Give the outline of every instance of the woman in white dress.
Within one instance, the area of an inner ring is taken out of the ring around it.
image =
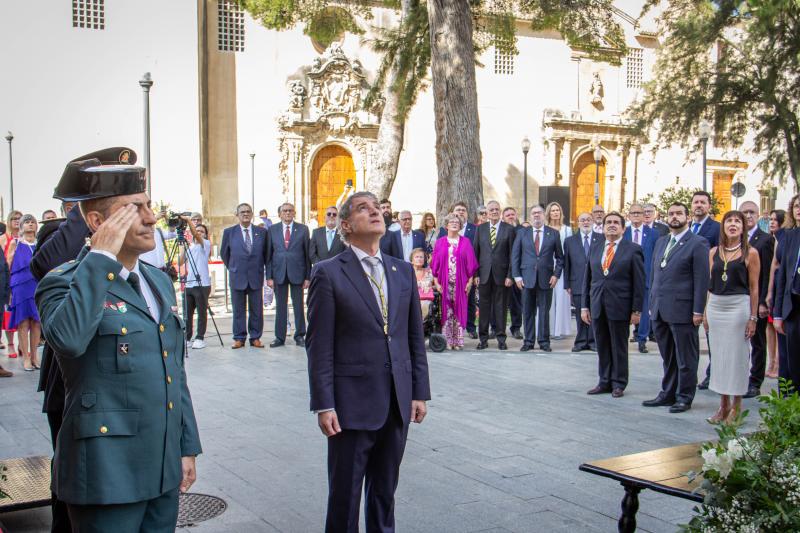
[[[564,287],[563,276],[559,278],[557,283],[553,290],[553,297],[550,312],[550,334],[551,338],[556,340],[572,334],[571,299]],[[550,227],[559,232],[562,248],[563,249],[565,239],[573,234],[571,227],[564,223],[563,210],[559,203],[552,202],[547,205],[545,213],[546,224]]]

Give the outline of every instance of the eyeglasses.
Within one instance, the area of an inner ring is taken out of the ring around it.
[[[332,212],[330,213],[326,213],[326,216],[332,218],[334,218],[338,216],[338,214],[336,213],[332,213]]]
[[[479,213],[478,214],[483,216],[487,215],[487,212],[485,211],[479,211]]]
[[[641,211],[631,211],[630,210],[629,215],[642,215],[645,214]]]
[[[412,218],[408,217],[404,217],[406,218],[401,218],[400,220],[401,222],[408,221],[412,221]]]

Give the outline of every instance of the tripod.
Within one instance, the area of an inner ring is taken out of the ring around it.
[[[180,274],[181,268],[181,254],[184,258],[183,265],[185,267],[185,274],[179,277],[183,302],[183,314],[184,320],[188,320],[186,286],[187,278],[191,270],[194,274],[194,279],[199,287],[201,284],[201,278],[194,259],[189,251],[190,246],[185,237],[185,227],[178,227],[176,230],[176,239],[168,253],[167,261],[167,265],[171,265],[176,254],[178,258],[178,271]],[[214,317],[215,315],[209,303],[207,306],[207,312],[210,317],[221,346],[224,346],[221,336]]]

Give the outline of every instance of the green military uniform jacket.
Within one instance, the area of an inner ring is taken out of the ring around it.
[[[86,247],[77,260],[56,268],[41,280],[35,293],[45,337],[57,354],[66,387],[66,399],[63,422],[56,446],[52,486],[59,499],[70,504],[121,504],[151,499],[177,487],[182,479],[181,457],[200,454],[201,446],[184,366],[185,347],[183,322],[178,315],[174,289],[168,276],[155,267],[140,262],[140,270],[160,304],[160,323],[153,319],[144,300],[120,274],[123,268],[120,263],[100,253],[90,253]]]

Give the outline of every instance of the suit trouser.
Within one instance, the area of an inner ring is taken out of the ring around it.
[[[68,512],[67,504],[62,501],[58,500],[57,495],[51,492],[51,512],[52,516],[51,527],[51,533],[71,533],[72,530]],[[63,420],[63,411],[49,412],[46,413],[51,435],[51,441],[54,451]],[[50,357],[54,357],[52,351]],[[52,473],[52,464],[51,466],[51,475]]]
[[[508,289],[503,283],[497,284],[493,276],[489,276],[489,279],[479,285],[478,291],[479,295],[479,336],[482,343],[488,339],[490,323],[493,323],[498,341],[506,339],[506,308],[508,297]]]
[[[595,336],[592,326],[585,323],[581,317],[582,296],[573,292],[571,299],[573,307],[576,309],[576,320],[577,324],[576,335],[574,346],[582,348],[589,348],[595,345]]]
[[[186,311],[185,315],[186,331],[186,341],[191,340],[193,329],[193,319],[196,308],[198,316],[197,325],[197,339],[204,339],[207,327],[207,322],[208,300],[211,288],[210,286],[197,286],[193,287],[187,287],[185,291],[186,297]]]
[[[640,321],[638,325],[634,328],[635,333],[635,337],[637,341],[642,342],[646,342],[648,339],[651,330],[649,313],[645,311],[641,315]],[[649,302],[649,289],[645,289],[643,302]]]
[[[328,438],[328,468],[329,490],[325,531],[329,533],[359,533],[359,510],[363,483],[365,501],[365,521],[367,533],[395,531],[394,516],[394,495],[399,479],[399,472],[407,437],[408,427],[403,421],[395,397],[395,391],[392,385],[392,398],[387,419],[381,428],[373,431],[343,429],[341,433]]]
[[[756,329],[753,336],[750,340],[751,348],[751,366],[749,382],[749,387],[759,389],[763,383],[765,377],[767,356],[766,333],[768,322],[767,318],[759,318],[756,324]]]
[[[692,323],[684,324],[676,324],[664,322],[658,318],[651,317],[651,321],[656,337],[663,363],[662,395],[667,399],[673,399],[677,402],[691,404],[695,395],[697,383],[697,373],[699,361],[699,342],[698,327]]]
[[[475,323],[477,307],[476,296],[476,290],[473,284],[468,295],[467,321],[466,328],[467,332],[476,332],[476,328]]]
[[[800,346],[800,296],[792,294],[793,310],[783,323],[786,339],[787,350],[788,376],[795,390],[800,390],[800,350],[796,348],[792,349],[788,349],[788,347],[795,346]]]
[[[233,337],[235,340],[244,341],[249,334],[251,341],[260,338],[263,332],[263,296],[261,288],[253,289],[248,287],[244,290],[231,289],[231,296],[233,311]],[[245,319],[246,314],[248,316],[246,326]]]
[[[788,348],[786,335],[778,333],[777,336],[778,360],[778,372],[779,378],[790,379],[788,358]]]
[[[73,533],[175,533],[178,515],[178,487],[152,499],[128,504],[102,505],[74,505],[68,504],[69,514],[72,523]]]
[[[524,339],[524,343],[533,346],[538,335],[540,347],[544,348],[550,346],[550,339],[549,314],[552,301],[552,296],[553,292],[551,288],[543,289],[538,286],[534,288],[523,288]],[[537,314],[539,315],[538,328],[538,332],[534,332]]]
[[[605,312],[601,312],[600,316],[592,321],[592,326],[596,342],[599,363],[598,367],[599,373],[598,386],[605,388],[620,388],[624,390],[627,385],[629,373],[628,364],[628,337],[630,321],[624,320],[609,320]]]
[[[287,283],[283,284],[274,284],[276,307],[275,330],[275,338],[281,342],[285,342],[288,318],[288,297],[290,292],[294,312],[295,326],[295,330],[294,339],[304,338],[306,332],[306,328],[304,312],[304,297],[302,285],[298,285]]]
[[[510,329],[512,333],[521,331],[522,326],[522,314],[521,291],[514,283],[512,287],[507,289],[506,294],[506,309],[511,318]],[[492,331],[496,331],[495,311],[493,309],[490,318],[490,328]]]

